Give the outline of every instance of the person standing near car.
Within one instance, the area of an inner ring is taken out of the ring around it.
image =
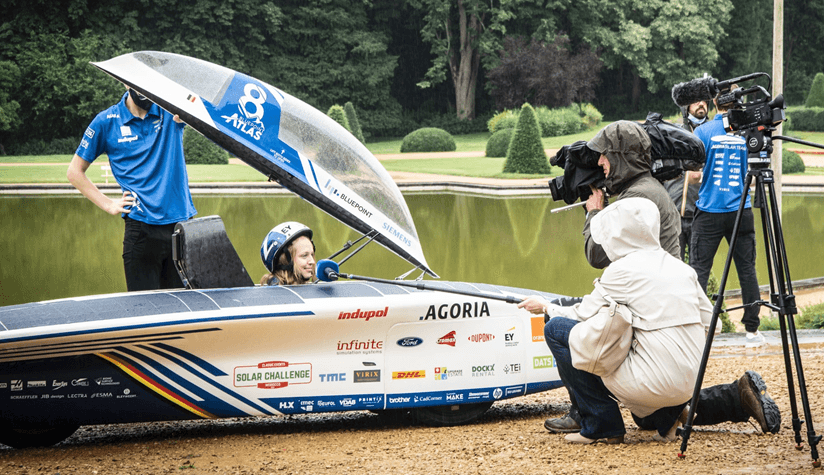
[[[681,217],[681,231],[679,238],[681,260],[685,260],[685,256],[691,237],[692,222],[695,210],[695,203],[697,199],[702,175],[701,171],[684,171],[684,175],[663,182],[664,186],[677,208]],[[682,124],[677,124],[683,129],[693,132],[699,126],[706,123],[708,115],[707,101],[699,101],[682,108],[683,116]],[[687,189],[686,195],[683,191],[686,185]]]
[[[742,322],[746,326],[746,347],[756,347],[765,344],[765,338],[758,330],[760,323],[760,306],[752,304],[760,299],[760,293],[755,265],[756,257],[756,239],[753,214],[748,190],[743,187],[748,170],[747,147],[743,137],[726,133],[722,118],[728,109],[728,105],[719,105],[717,98],[721,94],[739,88],[734,84],[730,89],[719,93],[714,101],[718,113],[713,120],[697,128],[695,133],[705,146],[707,159],[703,171],[703,180],[700,188],[693,225],[689,256],[690,264],[698,275],[700,284],[706,290],[715,255],[722,239],[731,240],[737,214],[743,194],[747,194],[739,225],[733,258],[741,287],[742,301],[745,306]]]
[[[111,215],[121,214],[125,224],[122,255],[128,291],[180,288],[183,284],[173,264],[171,237],[176,223],[190,218],[196,214],[189,188],[182,142],[184,125],[178,117],[162,109],[133,89],[129,89],[118,103],[98,114],[87,128],[67,171],[68,181],[93,203]],[[122,196],[112,199],[103,194],[86,174],[93,161],[102,154],[107,154],[113,176],[123,191]]]

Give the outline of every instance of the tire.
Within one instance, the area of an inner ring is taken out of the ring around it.
[[[431,426],[452,426],[465,424],[473,421],[479,418],[492,406],[493,402],[483,402],[479,403],[457,405],[424,407],[414,409],[413,413],[417,421],[423,424]]]
[[[70,437],[80,426],[76,424],[67,424],[52,426],[44,426],[40,427],[34,426],[22,428],[9,426],[4,423],[0,427],[0,443],[4,444],[17,449],[36,447],[45,447],[54,445]]]

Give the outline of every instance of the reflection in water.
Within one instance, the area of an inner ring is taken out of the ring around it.
[[[584,257],[581,231],[584,219],[581,208],[553,215],[548,210],[561,205],[546,197],[514,197],[500,198],[465,195],[420,193],[405,195],[428,262],[443,280],[490,283],[545,290],[566,295],[580,295],[591,289],[591,281],[601,273],[589,267]],[[126,290],[121,259],[123,220],[107,215],[80,196],[22,197],[0,197],[0,222],[4,223],[0,246],[0,305],[5,305]],[[288,196],[198,196],[193,197],[200,216],[221,215],[229,235],[254,282],[266,272],[260,260],[260,243],[268,231],[279,222],[290,220],[301,221],[314,229],[318,259],[336,252],[348,240],[354,241],[359,235],[299,198]],[[792,279],[796,280],[824,276],[824,200],[824,195],[784,195],[784,230]],[[391,279],[408,271],[412,266],[380,246],[372,243],[342,266],[344,272]],[[768,283],[759,214],[756,210],[758,272],[760,284]],[[720,277],[728,247],[723,243],[715,260],[714,274]],[[733,267],[727,289],[738,289],[738,280]]]

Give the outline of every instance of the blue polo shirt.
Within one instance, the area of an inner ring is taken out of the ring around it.
[[[737,211],[740,205],[741,195],[745,192],[744,184],[748,169],[746,144],[743,137],[736,135],[729,134],[725,131],[722,120],[723,114],[718,113],[713,120],[702,125],[695,130],[695,134],[704,144],[706,152],[706,160],[703,170],[703,176],[696,207],[704,212],[721,213]],[[750,198],[748,193],[745,204],[745,208],[751,208]]]
[[[182,142],[184,124],[174,122],[172,114],[153,104],[144,119],[132,115],[125,104],[127,92],[118,103],[97,115],[86,130],[76,154],[91,164],[100,154],[107,154],[114,178],[124,191],[130,191],[136,195],[137,201],[128,215],[131,219],[155,225],[176,223],[190,218],[196,214],[189,188]]]

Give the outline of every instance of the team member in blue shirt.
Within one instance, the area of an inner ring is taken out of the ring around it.
[[[695,135],[704,142],[707,158],[703,171],[703,177],[692,225],[692,234],[689,250],[689,263],[696,271],[699,282],[705,290],[716,253],[721,239],[731,240],[735,218],[743,193],[749,193],[743,188],[748,169],[746,144],[742,137],[726,133],[722,120],[727,107],[720,107],[715,99],[716,108],[718,112],[713,120],[702,125],[695,130]],[[756,240],[753,215],[749,195],[745,203],[733,256],[741,287],[743,304],[749,304],[761,299],[755,266],[756,254]],[[764,344],[764,337],[758,331],[760,323],[759,306],[750,306],[745,308],[742,320],[747,333],[746,346],[753,347]]]
[[[128,291],[183,287],[171,258],[171,236],[176,223],[190,218],[196,214],[189,188],[182,143],[184,125],[177,117],[162,109],[131,88],[118,103],[97,115],[86,130],[67,172],[68,179],[84,196],[109,214],[121,214],[125,222],[123,257]],[[104,195],[85,175],[93,160],[102,154],[107,154],[113,175],[123,191],[122,196],[112,199]]]

